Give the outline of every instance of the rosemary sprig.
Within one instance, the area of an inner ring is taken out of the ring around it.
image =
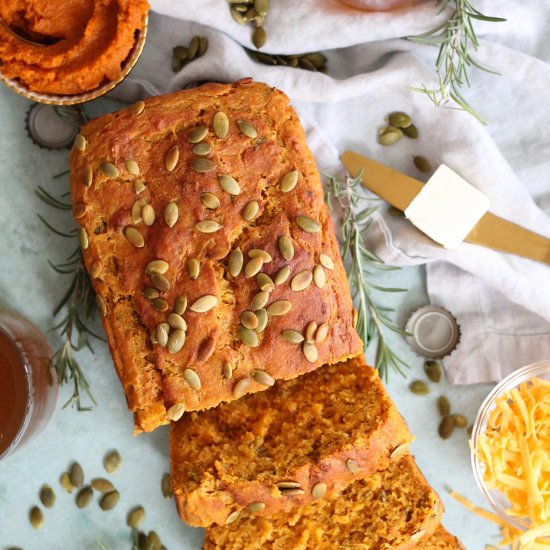
[[[381,377],[387,380],[390,368],[404,375],[402,367],[409,367],[389,346],[386,340],[386,330],[405,335],[406,333],[396,326],[387,315],[392,309],[379,306],[373,299],[373,290],[388,292],[401,292],[406,289],[385,287],[375,284],[368,279],[374,274],[373,269],[386,271],[398,269],[384,264],[382,260],[367,248],[366,237],[372,221],[372,213],[376,210],[376,206],[369,206],[361,211],[357,212],[360,200],[366,198],[361,194],[360,175],[355,178],[347,177],[342,180],[328,175],[325,185],[325,199],[331,211],[341,218],[338,232],[342,247],[342,256],[346,269],[358,315],[356,328],[367,348],[376,339],[375,365]]]
[[[49,261],[50,266],[59,274],[71,276],[71,282],[67,290],[55,308],[53,314],[55,318],[62,310],[66,310],[63,317],[50,331],[59,331],[64,340],[60,348],[56,350],[51,359],[52,364],[56,370],[60,385],[72,381],[73,385],[73,394],[64,406],[75,405],[79,411],[90,410],[91,406],[84,406],[82,402],[84,393],[95,406],[96,402],[91,392],[86,378],[74,354],[87,346],[93,352],[90,342],[90,337],[104,339],[91,330],[86,323],[92,320],[96,312],[95,293],[92,287],[84,265],[80,247],[78,245],[73,252],[67,257],[65,262],[55,264]],[[71,205],[52,195],[39,185],[35,193],[45,204],[58,210],[67,211],[71,210]],[[59,236],[76,241],[77,230],[64,231],[57,229],[39,214],[38,216],[47,228]]]
[[[440,88],[429,88],[423,83],[420,88],[413,88],[413,90],[426,94],[436,106],[446,106],[451,99],[458,106],[450,108],[466,111],[484,124],[482,118],[467,101],[462,94],[461,90],[465,84],[470,88],[470,82],[468,71],[472,66],[489,73],[500,74],[476,61],[471,55],[470,50],[478,51],[479,43],[473,24],[474,20],[493,22],[504,22],[503,18],[486,16],[472,6],[469,0],[453,0],[454,10],[449,20],[422,34],[408,37],[409,40],[424,44],[439,46],[439,53],[436,62],[436,69]],[[450,4],[451,0],[438,0],[439,14]]]

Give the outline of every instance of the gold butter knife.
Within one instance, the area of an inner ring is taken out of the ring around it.
[[[497,250],[550,264],[550,239],[531,231],[488,212],[486,212],[467,235],[465,241]],[[355,177],[361,172],[362,184],[367,188],[398,209],[404,211],[420,191],[424,184],[417,180],[370,159],[351,151],[345,151],[341,158],[344,165],[350,174]]]

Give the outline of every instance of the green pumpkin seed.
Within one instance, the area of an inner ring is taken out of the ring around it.
[[[249,201],[245,206],[242,213],[243,219],[246,221],[251,221],[255,218],[259,211],[259,205],[257,201]]]
[[[294,344],[298,344],[303,342],[304,341],[304,337],[297,331],[293,329],[287,329],[282,332],[282,335],[285,340],[290,343]]]
[[[60,479],[60,483],[62,487],[67,493],[71,493],[74,491],[75,487],[71,484],[69,473],[65,472],[61,474]]]
[[[445,416],[441,421],[438,430],[439,435],[443,439],[447,439],[451,437],[454,430],[455,424],[454,419],[450,416]]]
[[[91,486],[85,486],[78,492],[75,498],[75,502],[78,508],[84,508],[89,505],[93,498],[93,490]]]
[[[153,225],[156,216],[153,208],[150,204],[146,204],[143,208],[141,214],[142,219],[145,225],[149,226]]]
[[[127,525],[131,528],[136,529],[140,526],[143,521],[145,517],[145,509],[141,506],[137,506],[130,511],[127,517]]]
[[[305,494],[305,492],[301,489],[282,489],[281,492],[282,496],[290,497],[291,496],[299,496]]]
[[[285,481],[281,481],[276,484],[279,489],[292,489],[301,488],[301,486],[299,482],[286,480]]]
[[[279,300],[274,302],[273,302],[266,308],[269,316],[281,316],[287,314],[292,308],[292,302],[285,300]]]
[[[232,277],[236,278],[241,272],[243,266],[244,258],[241,251],[238,247],[230,253],[228,261],[228,269]]]
[[[228,515],[225,521],[225,525],[228,525],[236,521],[238,518],[240,514],[240,511],[234,511]]]
[[[114,473],[120,466],[122,460],[120,455],[117,450],[113,450],[108,452],[105,456],[103,461],[103,465],[105,469],[108,473]]]
[[[291,261],[294,256],[294,247],[291,239],[286,235],[281,235],[278,240],[278,246],[281,256],[287,261]]]
[[[222,373],[225,379],[231,379],[232,377],[233,370],[231,365],[229,362],[225,362],[222,367]]]
[[[130,112],[135,116],[138,116],[144,111],[145,105],[144,101],[140,101],[142,100],[136,102],[129,107]]]
[[[170,228],[174,226],[177,221],[179,217],[179,208],[175,202],[171,202],[165,207],[164,214],[164,218],[165,222]]]
[[[257,256],[248,262],[245,267],[244,274],[245,278],[250,278],[255,276],[262,269],[264,262],[262,256]]]
[[[180,45],[179,45],[173,48],[173,56],[179,61],[186,61],[188,58],[188,48],[184,46]]]
[[[190,387],[194,389],[201,389],[202,386],[200,378],[196,372],[189,368],[185,368],[183,375],[185,380]]]
[[[69,478],[72,485],[76,488],[81,488],[84,482],[84,474],[81,466],[76,462],[71,465],[69,472]]]
[[[262,512],[265,508],[265,503],[258,501],[257,502],[253,502],[247,505],[247,509],[252,513],[258,513]]]
[[[209,209],[214,210],[220,207],[220,200],[215,194],[207,192],[201,193],[201,201],[204,206]]]
[[[261,49],[265,44],[267,40],[267,34],[264,28],[262,27],[257,27],[254,31],[252,37],[252,41],[254,45],[257,49]]]
[[[325,254],[320,254],[319,260],[321,265],[327,269],[332,270],[334,269],[334,263],[331,257]]]
[[[96,303],[99,311],[102,316],[105,316],[107,312],[107,305],[104,298],[101,295],[97,294],[96,297]]]
[[[158,311],[163,312],[167,310],[168,308],[168,304],[164,299],[158,298],[157,299],[153,299],[151,302],[152,307]]]
[[[196,300],[190,307],[190,310],[197,313],[204,313],[209,311],[215,307],[218,303],[218,298],[214,295],[204,295]]]
[[[269,8],[269,0],[255,0],[254,3],[254,7],[256,11],[259,15],[266,16]]]
[[[198,48],[197,57],[200,57],[204,55],[208,48],[208,39],[205,37],[200,36],[198,37],[199,43]]]
[[[229,127],[229,120],[225,112],[219,111],[214,115],[213,122],[213,126],[214,132],[218,138],[224,138],[227,136]]]
[[[223,190],[232,196],[236,196],[240,194],[241,190],[239,185],[236,180],[232,177],[228,175],[223,174],[218,176],[219,183]]]
[[[165,274],[169,268],[169,264],[163,260],[157,259],[149,262],[146,267],[145,272],[149,275],[153,273]]]
[[[327,486],[324,482],[319,482],[312,487],[311,493],[313,498],[315,499],[319,499],[323,497],[326,492],[327,488]]]
[[[241,340],[244,344],[250,347],[254,348],[258,346],[259,344],[257,333],[252,330],[241,325],[239,325],[238,329],[238,333]]]
[[[277,273],[274,279],[274,281],[276,285],[280,285],[286,282],[288,279],[291,273],[290,267],[288,266],[283,266]]]
[[[325,286],[326,282],[326,276],[322,266],[320,265],[316,265],[313,271],[313,279],[315,284],[318,288],[322,288]]]
[[[80,227],[78,230],[78,237],[79,243],[82,249],[85,250],[88,248],[89,244],[89,239],[86,231],[84,227]]]
[[[407,114],[403,112],[394,112],[389,115],[389,122],[391,126],[398,128],[404,128],[409,127],[412,123],[412,118]]]
[[[185,408],[183,404],[179,403],[173,405],[167,410],[166,414],[166,418],[171,421],[178,421],[183,415],[185,411]]]
[[[403,130],[389,126],[382,129],[378,137],[378,144],[385,146],[389,146],[393,145],[403,137]]]
[[[56,498],[55,494],[53,490],[50,486],[46,484],[47,485],[43,485],[39,493],[39,498],[43,505],[47,508],[51,508],[54,506]]]
[[[84,168],[82,173],[82,177],[84,185],[88,187],[92,184],[93,176],[93,171],[91,166],[87,164]]]
[[[307,59],[310,63],[314,65],[315,68],[320,69],[326,64],[327,60],[326,56],[319,52],[313,52],[303,56],[303,58]]]
[[[311,363],[316,363],[318,359],[318,352],[316,347],[313,343],[305,342],[303,344],[302,350],[307,360]]]
[[[186,269],[188,274],[191,279],[195,280],[198,278],[200,271],[200,264],[198,260],[194,258],[191,258],[187,260],[186,265]]]
[[[255,313],[252,311],[247,310],[242,312],[239,317],[240,323],[246,328],[253,330],[255,330],[258,326],[259,321]]]
[[[295,170],[286,174],[282,179],[280,183],[280,188],[281,192],[285,193],[289,192],[294,189],[297,183],[299,173]]]
[[[413,123],[409,126],[401,129],[402,133],[406,136],[411,139],[417,139],[419,135],[419,132],[417,128]]]
[[[107,511],[112,509],[116,506],[120,499],[119,491],[115,490],[108,493],[104,494],[99,503],[100,508],[104,511]]]
[[[442,374],[442,367],[438,362],[430,360],[426,360],[424,364],[424,370],[427,376],[432,382],[437,383],[441,382]]]
[[[162,347],[166,347],[168,342],[169,334],[169,329],[168,331],[164,323],[160,323],[155,329],[154,334],[157,344]]]
[[[133,186],[134,184],[134,190],[137,195],[139,195],[144,189],[145,191],[146,186],[143,180],[135,180]]]
[[[248,137],[253,139],[257,137],[257,131],[252,124],[247,121],[241,120],[240,119],[237,123],[238,127],[242,134],[243,134]]]
[[[206,143],[198,143],[193,147],[192,151],[195,155],[202,156],[208,155],[212,150],[212,146],[210,144]]]
[[[417,395],[425,395],[429,393],[430,393],[430,391],[429,387],[425,382],[418,380],[417,380],[410,383],[409,388],[411,392]]]
[[[158,535],[155,531],[150,531],[147,536],[147,550],[163,550],[163,546],[159,536]]]
[[[468,420],[467,419],[464,415],[458,414],[452,414],[451,417],[453,419],[455,427],[460,428],[466,428],[468,424]]]
[[[93,480],[92,479],[91,484],[92,488],[97,491],[102,493],[106,493],[114,490],[114,488],[113,484],[109,481],[103,478],[97,478]]]
[[[40,529],[43,525],[44,521],[44,517],[42,511],[36,506],[31,508],[29,515],[29,519],[31,526],[35,529]]]
[[[82,152],[82,151],[86,150],[87,142],[85,138],[82,134],[77,134],[76,139],[75,137],[74,145],[77,150]]]
[[[187,309],[187,305],[188,301],[186,296],[179,296],[175,302],[173,310],[175,314],[179,315],[183,315]]]
[[[208,234],[215,233],[224,227],[217,222],[213,220],[203,220],[195,224],[195,229],[200,232]]]
[[[115,179],[119,177],[119,171],[117,167],[113,164],[109,162],[105,161],[100,163],[100,169],[104,174],[104,175],[111,179]]]
[[[349,458],[346,462],[346,467],[350,473],[355,474],[359,473],[360,469],[359,465],[356,460]]]
[[[267,310],[263,308],[255,309],[255,313],[258,319],[258,325],[256,329],[255,329],[257,334],[262,333],[265,329],[267,325],[268,321],[268,317]]]
[[[256,281],[259,287],[263,291],[268,292],[272,292],[274,289],[274,283],[270,277],[264,273],[258,273],[256,276]]]
[[[315,334],[315,343],[321,343],[325,341],[328,335],[329,329],[329,323],[325,322],[319,325]]]
[[[314,321],[310,321],[307,325],[305,331],[304,330],[304,335],[306,342],[310,343],[314,343],[314,337],[318,327],[317,323]]]
[[[413,162],[417,169],[421,172],[430,172],[432,169],[430,162],[424,157],[422,156],[413,156]]]
[[[124,234],[128,241],[135,247],[140,248],[144,247],[145,242],[143,237],[139,231],[135,227],[131,226],[127,226],[124,231]]]
[[[274,385],[275,381],[271,375],[266,372],[262,370],[256,370],[252,372],[252,376],[257,383],[261,385],[270,387]]]
[[[179,149],[177,145],[173,145],[167,152],[165,158],[165,167],[168,172],[172,172],[176,167],[179,160]]]
[[[312,282],[313,276],[312,272],[309,270],[303,270],[294,276],[291,281],[290,286],[291,290],[298,292],[305,290],[310,284]]]
[[[315,233],[320,231],[321,227],[319,223],[311,218],[306,216],[296,216],[295,220],[298,226],[303,230],[309,233]]]
[[[243,396],[247,391],[247,390],[251,383],[249,379],[248,378],[244,378],[244,379],[239,380],[235,386],[233,392],[233,396],[237,399]]]
[[[147,203],[146,199],[140,198],[133,203],[131,210],[131,215],[132,223],[137,224],[142,221],[142,209]]]
[[[161,484],[161,490],[163,495],[165,499],[170,498],[174,495],[173,494],[171,486],[171,480],[169,472],[162,475]]]
[[[155,288],[161,292],[167,292],[171,286],[169,281],[164,275],[155,272],[150,275],[150,278],[154,288]]]
[[[138,176],[140,172],[139,166],[137,162],[135,160],[131,159],[126,159],[125,162],[125,166],[128,172],[133,175]]]
[[[272,261],[273,259],[271,255],[266,251],[262,249],[257,248],[253,249],[252,249],[248,252],[248,256],[252,259],[259,258],[257,257],[261,258],[264,263],[268,263]]]
[[[230,10],[231,15],[235,21],[236,22],[241,26],[245,25],[247,21],[245,19],[238,9],[234,7],[233,6]]]
[[[207,173],[212,171],[216,169],[217,167],[216,163],[210,159],[202,157],[198,157],[193,159],[191,163],[192,169],[199,173]]]
[[[264,307],[269,299],[269,295],[266,291],[261,291],[254,295],[254,296],[251,301],[251,309],[254,310],[258,310],[264,308]]]
[[[188,141],[193,144],[196,144],[200,142],[207,136],[208,132],[208,128],[203,126],[202,127],[198,127],[191,131],[188,136]]]
[[[173,313],[169,314],[168,319],[167,317],[168,324],[171,328],[176,329],[187,331],[187,324],[184,318],[180,315],[173,312]]]
[[[185,343],[186,335],[185,331],[180,329],[175,329],[177,330],[172,331],[168,339],[166,346],[167,351],[171,354],[178,353],[183,347]]]

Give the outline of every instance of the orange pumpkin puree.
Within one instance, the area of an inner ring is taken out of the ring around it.
[[[19,34],[33,40],[43,42],[49,45],[33,45],[17,38],[0,25],[0,70],[5,77],[17,79],[32,91],[53,94],[71,95],[90,91],[109,81],[116,80],[121,74],[121,65],[128,56],[135,42],[135,33],[143,27],[145,15],[149,9],[148,0],[3,0],[0,3],[0,17]]]

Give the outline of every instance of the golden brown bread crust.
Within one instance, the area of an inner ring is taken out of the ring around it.
[[[353,327],[352,302],[331,219],[325,204],[320,178],[299,122],[284,93],[262,84],[245,81],[229,85],[212,84],[149,100],[142,104],[91,121],[81,130],[86,142],[78,138],[71,154],[71,185],[74,214],[90,244],[82,254],[105,314],[102,318],[114,362],[138,431],[148,431],[168,422],[166,413],[175,404],[182,404],[186,411],[205,409],[234,399],[235,386],[244,378],[250,381],[245,394],[266,389],[251,376],[257,370],[264,370],[274,379],[290,379],[321,366],[358,354],[363,346]],[[262,248],[274,258],[261,269],[272,278],[284,265],[289,265],[293,275],[270,293],[268,303],[289,300],[293,308],[284,316],[270,316],[266,329],[258,335],[259,347],[246,347],[238,336],[239,314],[251,307],[251,299],[260,290],[255,277],[231,276],[228,271],[228,254],[238,247],[244,252],[246,266],[248,250]],[[204,314],[187,310],[183,316],[188,328],[183,348],[174,354],[151,342],[149,333],[166,320],[178,297],[186,296],[189,306],[203,295],[215,295],[219,304]],[[285,342],[280,333],[287,328],[303,332],[308,322],[328,323],[328,337],[316,346],[319,356],[310,363],[298,345]],[[144,268],[156,258],[169,263],[165,276],[171,289],[159,292],[169,309],[160,313],[141,292],[153,283]],[[209,129],[204,141],[213,147],[207,158],[215,162],[215,170],[201,174],[192,168],[194,144],[187,141],[192,130],[202,125]],[[321,289],[312,282],[303,292],[290,290],[291,277],[320,263],[320,254],[326,254],[334,261],[334,269],[321,268],[327,281]],[[156,220],[149,226],[132,220],[132,207],[139,197],[152,206]],[[229,116],[229,133],[223,139],[213,133],[213,116],[220,110]],[[232,175],[241,187],[238,196],[223,191],[217,178],[221,174]],[[291,237],[295,252],[290,262],[283,259],[277,241],[282,234]],[[279,186],[284,175],[296,169],[300,176],[293,191],[282,193]],[[178,204],[179,219],[169,228],[162,213],[172,200]],[[308,216],[320,224],[320,232],[306,232],[296,223],[297,216]],[[222,205],[214,211],[204,207],[200,198],[205,191],[217,195]],[[196,222],[213,219],[224,227],[213,233],[198,232]],[[252,221],[243,220],[243,207],[250,201],[258,201],[260,211]],[[144,246],[136,248],[125,235],[131,225],[143,236]],[[257,139],[242,134],[236,122],[246,120],[257,129]],[[185,267],[193,257],[200,261],[200,275],[194,281]],[[167,170],[166,160],[175,145],[180,153],[174,170]],[[116,167],[112,180],[99,165],[106,161]],[[224,363],[233,365],[231,379],[223,376]],[[146,185],[138,196],[133,187],[141,181]],[[134,165],[128,168],[127,159],[137,161],[139,175]],[[214,341],[212,355],[204,350]]]
[[[242,510],[252,503],[261,502],[265,508],[258,515],[266,516],[314,501],[312,490],[317,483],[325,483],[327,488],[324,498],[342,490],[351,482],[388,466],[391,455],[394,460],[406,453],[412,438],[403,420],[384,389],[376,371],[366,365],[362,357],[357,357],[342,364],[327,366],[290,381],[280,382],[268,390],[210,410],[186,415],[171,427],[171,477],[178,510],[182,519],[194,526],[224,525],[229,515]],[[304,494],[286,496],[277,488],[277,483],[287,480],[297,483]],[[356,461],[349,468],[348,461]]]
[[[449,533],[441,524],[431,537],[420,545],[417,546],[423,550],[466,550],[465,546],[454,536]]]
[[[406,456],[397,461],[392,462],[387,469],[375,473],[367,479],[355,481],[342,492],[293,509],[289,513],[282,512],[270,518],[257,517],[247,512],[242,513],[236,521],[227,526],[212,526],[207,528],[203,550],[258,550],[266,548],[273,550],[408,550],[412,548],[424,548],[425,541],[435,532],[444,509],[438,496],[428,484],[410,456]]]

